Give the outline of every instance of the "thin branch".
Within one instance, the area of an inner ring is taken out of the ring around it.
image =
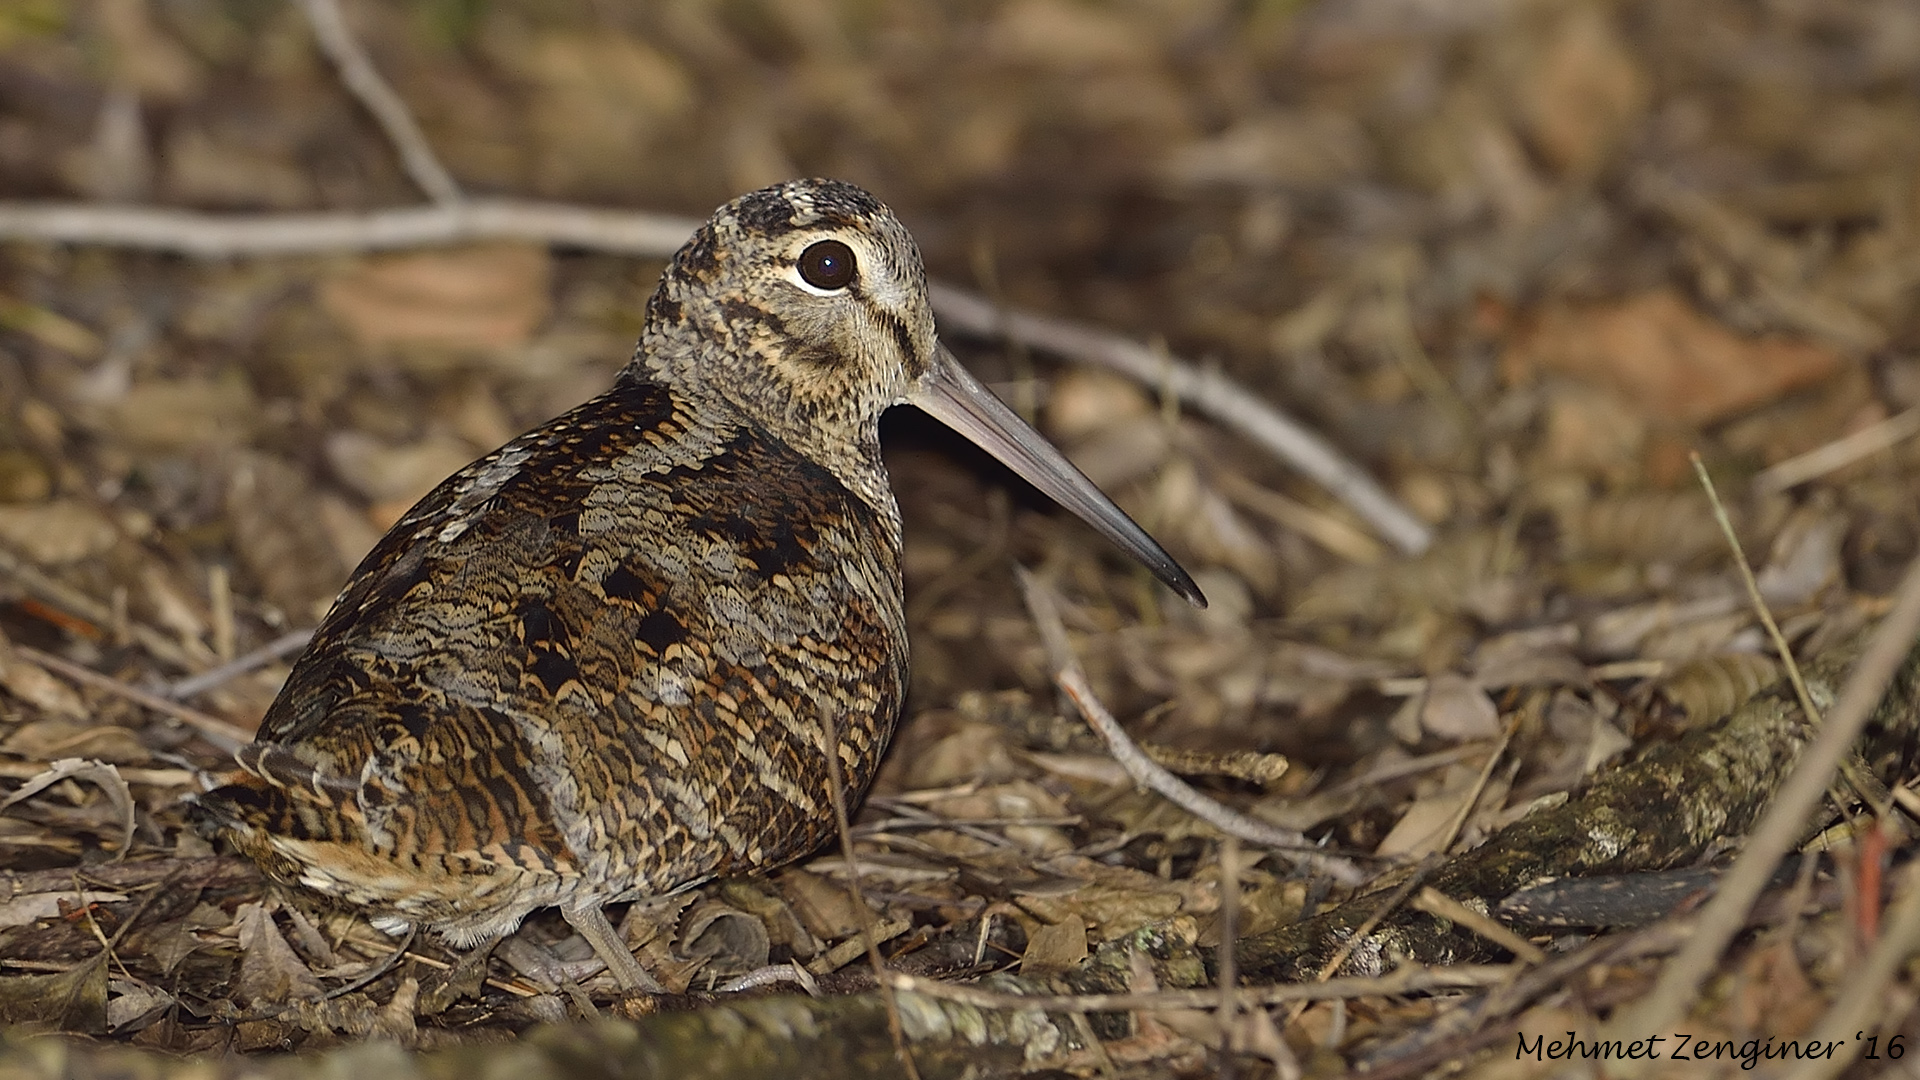
[[[160,251],[204,258],[225,258],[322,254],[450,245],[486,240],[516,240],[647,258],[665,258],[684,244],[699,222],[675,216],[604,210],[562,204],[492,198],[466,200],[458,204],[417,206],[368,212],[325,212],[278,214],[211,214],[174,209],[81,203],[0,203],[0,239],[100,245]]]
[[[1516,713],[1507,723],[1475,780],[1446,825],[1444,834],[1432,850],[1443,853],[1452,848],[1484,793],[1496,766],[1502,761],[1523,718],[1523,713]]]
[[[1743,924],[1743,916],[1763,889],[1781,858],[1793,847],[1807,819],[1822,798],[1840,762],[1847,756],[1920,632],[1920,560],[1913,561],[1897,592],[1894,606],[1874,632],[1817,733],[1751,833],[1751,839],[1700,914],[1697,932],[1663,971],[1653,990],[1631,1007],[1617,1011],[1602,1037],[1638,1037],[1626,1033],[1668,1030],[1684,1012],[1730,940]]]
[[[1756,578],[1723,503],[1699,453],[1695,451],[1689,455],[1693,469],[1708,498],[1715,518],[1726,540],[1756,616],[1760,620],[1780,658],[1801,707],[1810,723],[1819,724],[1821,716],[1810,695],[1798,663],[1762,595]]]
[[[1411,905],[1416,909],[1461,924],[1481,936],[1514,953],[1520,962],[1530,965],[1539,965],[1548,959],[1547,954],[1537,946],[1498,920],[1471,907],[1429,886],[1422,889]]]
[[[1323,963],[1314,978],[1314,982],[1327,982],[1340,970],[1355,949],[1372,934],[1391,915],[1401,907],[1416,888],[1421,886],[1439,866],[1439,856],[1431,856],[1414,869],[1340,944],[1333,954]],[[1284,1026],[1289,1026],[1298,1019],[1305,1006],[1305,1001],[1295,1005]]]
[[[327,992],[321,1000],[331,1000],[360,989],[377,980],[395,968],[415,942],[418,932],[418,923],[409,924],[404,937],[391,953],[374,964],[364,973]]]
[[[1753,492],[1762,496],[1776,494],[1837,470],[1869,456],[1889,449],[1901,441],[1920,433],[1920,408],[1911,408],[1862,429],[1766,468],[1755,475],[1751,481]]]
[[[259,647],[218,666],[174,682],[167,688],[165,696],[176,701],[185,700],[217,687],[242,675],[276,661],[305,647],[314,635],[314,628],[306,628],[286,633]]]
[[[937,282],[931,285],[932,301],[945,329],[978,336],[1006,338],[1080,362],[1111,369],[1171,395],[1262,446],[1339,498],[1405,555],[1419,555],[1433,543],[1430,529],[1327,441],[1217,371],[1199,368],[1125,337],[1070,320],[999,308],[981,295]]]
[[[346,24],[336,0],[299,0],[321,48],[337,68],[346,87],[374,117],[399,155],[408,177],[435,203],[449,206],[464,199],[461,190],[434,153],[406,105],[375,68]]]
[[[217,748],[230,753],[252,741],[253,733],[211,715],[186,707],[50,653],[17,643],[13,647],[16,652],[37,664],[77,682],[111,693],[143,707],[174,718],[192,727]]]
[[[215,215],[181,210],[70,203],[0,203],[0,240],[30,240],[155,250],[206,258],[255,257],[397,249],[492,240],[516,240],[645,258],[667,258],[683,244],[699,222],[674,216],[507,199],[469,199],[460,203],[376,211],[258,215]],[[977,293],[935,281],[930,289],[933,306],[946,331],[977,337],[1002,338],[1082,364],[1106,367],[1171,395],[1264,448],[1327,489],[1404,554],[1416,556],[1432,544],[1432,531],[1365,472],[1322,438],[1217,371],[1200,369],[1128,338],[1073,321],[997,307]]]
[[[1024,567],[1015,566],[1029,611],[1039,631],[1054,669],[1055,682],[1108,747],[1111,754],[1140,785],[1154,791],[1227,834],[1247,842],[1284,851],[1291,858],[1311,866],[1345,884],[1358,886],[1368,876],[1350,861],[1318,851],[1308,837],[1249,816],[1224,805],[1195,790],[1142,752],[1094,693],[1069,644],[1052,592]]]

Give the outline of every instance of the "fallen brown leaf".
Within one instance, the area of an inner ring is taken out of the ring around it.
[[[106,953],[102,951],[65,972],[48,975],[24,975],[0,977],[0,1021],[10,1025],[50,1026],[65,1033],[104,1034],[107,1026],[107,1002]]]
[[[1023,975],[1053,974],[1071,969],[1085,960],[1088,954],[1087,941],[1087,924],[1078,914],[1069,913],[1056,923],[1043,924],[1029,935],[1027,947],[1022,957],[1020,969]]]
[[[1607,305],[1548,308],[1510,343],[1502,362],[1509,381],[1523,381],[1539,370],[1557,371],[1615,388],[1651,417],[1691,424],[1710,424],[1826,378],[1840,367],[1842,356],[1826,346],[1782,336],[1751,338],[1738,335],[1695,309],[1671,290],[1661,289]]]
[[[406,344],[455,348],[502,349],[524,343],[549,313],[550,258],[545,248],[527,245],[495,244],[367,259],[321,285],[321,305],[357,339],[370,346]]]
[[[282,937],[266,903],[243,904],[235,914],[243,956],[235,988],[235,999],[251,1005],[266,1005],[320,997],[323,991],[318,980]]]

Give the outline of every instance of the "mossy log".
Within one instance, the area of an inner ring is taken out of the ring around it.
[[[1783,682],[1764,690],[1716,724],[1707,725],[1599,772],[1585,789],[1557,806],[1536,811],[1432,871],[1426,884],[1483,912],[1493,911],[1510,893],[1547,878],[1664,870],[1693,863],[1715,845],[1743,835],[1755,824],[1817,730],[1807,722],[1790,685]],[[1392,883],[1308,919],[1239,941],[1236,955],[1243,978],[1251,982],[1289,982],[1313,978],[1388,898]],[[1400,957],[1430,965],[1486,962],[1504,954],[1498,946],[1444,919],[1403,906],[1352,947],[1340,970],[1345,975],[1379,975]],[[1861,759],[1882,779],[1894,783],[1920,743],[1920,653],[1920,646],[1909,652],[1857,747]],[[1864,646],[1863,636],[1826,650],[1803,671],[1815,707],[1828,709]],[[1208,951],[1210,972],[1218,955]]]

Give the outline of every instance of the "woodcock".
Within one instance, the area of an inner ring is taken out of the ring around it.
[[[831,719],[849,801],[864,793],[892,733],[908,681],[899,514],[879,452],[878,421],[888,407],[911,402],[966,435],[1107,536],[1185,598],[1205,603],[1185,571],[1063,457],[971,377],[937,340],[920,255],[904,226],[867,192],[840,182],[810,179],[759,190],[721,208],[672,259],[648,305],[639,347],[610,390],[460,470],[410,510],[357,568],[224,784],[200,798],[206,818],[273,878],[361,909],[391,933],[419,925],[463,946],[509,934],[531,910],[557,905],[625,987],[658,988],[607,923],[602,905],[672,893],[718,876],[767,870],[811,852],[832,834],[826,715]]]

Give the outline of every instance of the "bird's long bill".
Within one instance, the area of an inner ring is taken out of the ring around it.
[[[956,430],[1097,530],[1151,571],[1162,582],[1198,607],[1206,607],[1206,599],[1188,573],[1149,535],[1043,437],[969,374],[944,346],[938,347],[932,368],[909,397],[909,402]]]

